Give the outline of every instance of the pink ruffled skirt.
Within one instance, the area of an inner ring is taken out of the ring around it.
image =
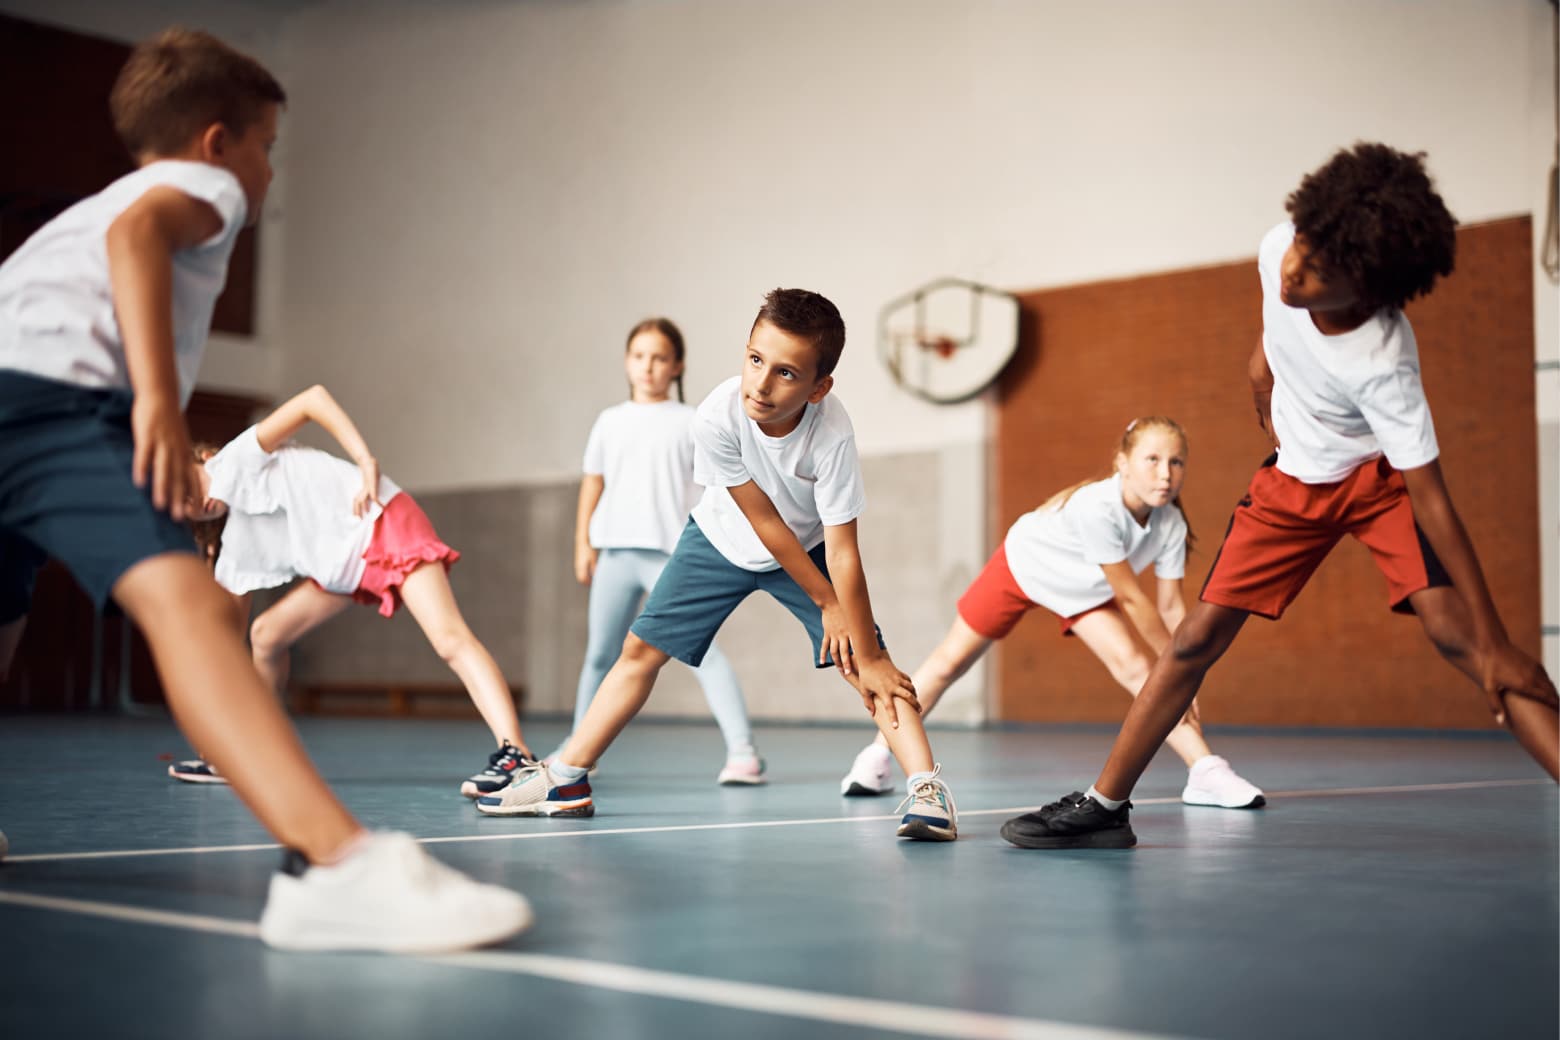
[[[364,555],[367,565],[360,584],[353,594],[354,601],[377,607],[380,614],[389,618],[401,606],[400,587],[408,575],[426,563],[441,562],[446,571],[461,557],[459,553],[440,540],[429,518],[409,493],[402,491],[394,496],[384,507],[376,522],[373,537]]]

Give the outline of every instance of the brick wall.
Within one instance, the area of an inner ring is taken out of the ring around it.
[[[1062,486],[1105,471],[1113,445],[1129,418],[1150,412],[1170,415],[1186,426],[1191,442],[1185,501],[1199,545],[1187,562],[1188,604],[1200,589],[1233,507],[1268,449],[1254,419],[1244,365],[1260,334],[1260,295],[1253,261],[1026,294],[1020,351],[1000,386],[996,446],[996,542],[1012,521]],[[1461,228],[1457,273],[1407,310],[1415,328],[1448,485],[1478,551],[1497,605],[1516,644],[1538,655],[1540,635],[1530,224],[1525,217]],[[1348,539],[1333,552],[1280,623],[1252,619],[1229,654],[1211,673],[1201,696],[1207,723],[1484,728],[1491,725],[1477,692],[1435,654],[1415,620],[1387,612],[1384,583],[1362,546]],[[999,647],[997,717],[1012,720],[1118,721],[1129,701],[1084,646],[1060,637],[1052,617],[1038,610]]]

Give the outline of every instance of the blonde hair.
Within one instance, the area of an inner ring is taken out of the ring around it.
[[[1174,420],[1163,416],[1151,415],[1136,418],[1128,424],[1120,438],[1112,457],[1113,463],[1116,456],[1129,456],[1144,433],[1150,430],[1158,430],[1179,437],[1184,451],[1189,451],[1189,441],[1183,427]],[[1078,490],[1102,479],[1107,479],[1114,470],[1113,466],[1104,476],[1092,477],[1064,488],[1050,496],[1039,508],[1043,510],[1060,510]],[[1195,538],[1180,493],[1171,501],[1181,513],[1187,529],[1187,546],[1189,550],[1195,545]]]

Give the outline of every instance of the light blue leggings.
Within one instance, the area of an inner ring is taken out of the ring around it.
[[[589,628],[586,656],[578,681],[574,725],[577,729],[605,675],[617,661],[628,632],[644,601],[671,557],[663,552],[645,549],[601,549],[590,589],[588,614]],[[743,697],[735,672],[717,645],[712,645],[701,665],[693,669],[730,753],[752,749],[752,731]]]

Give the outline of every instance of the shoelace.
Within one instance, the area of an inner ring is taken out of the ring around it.
[[[939,762],[930,774],[915,783],[894,812],[900,813],[919,800],[935,803],[937,792],[941,793],[942,799],[951,815],[957,815],[957,810],[953,798],[945,783],[939,780],[940,770]]]
[[[527,760],[523,752],[511,745],[506,745],[490,755],[489,765],[485,772],[501,775],[513,772],[515,767],[505,768],[512,762],[522,767]]]

